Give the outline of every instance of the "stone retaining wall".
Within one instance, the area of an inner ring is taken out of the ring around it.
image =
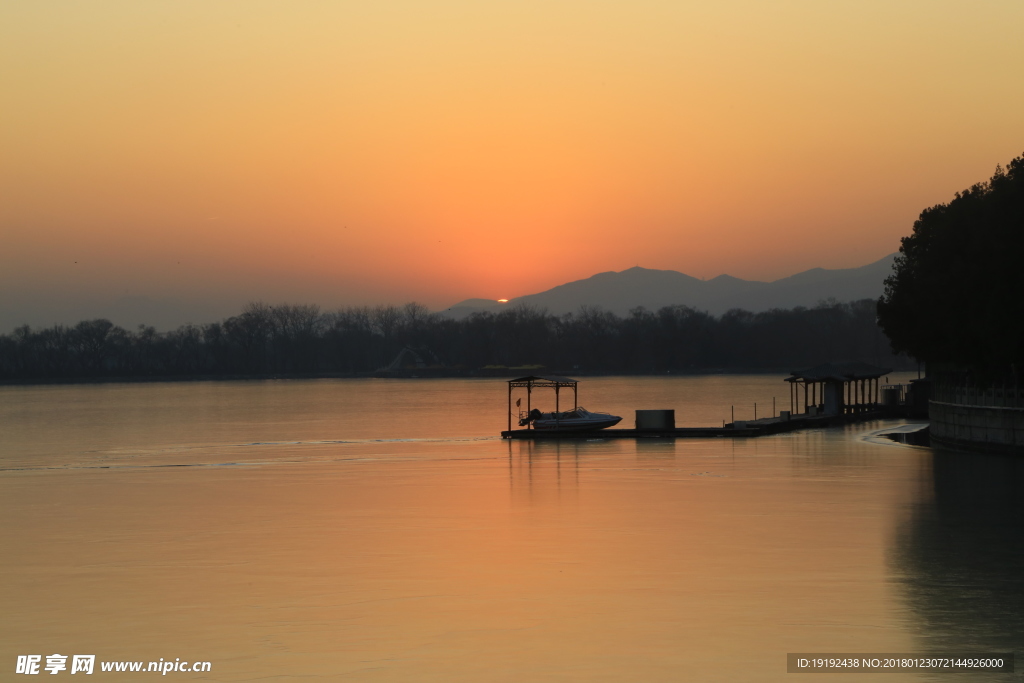
[[[938,442],[970,449],[997,452],[1010,452],[1024,454],[1024,407],[1012,407],[972,405],[931,400],[929,404],[930,437]]]

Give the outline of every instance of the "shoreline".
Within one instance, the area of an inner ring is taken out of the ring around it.
[[[124,376],[58,377],[42,378],[0,379],[0,386],[29,386],[95,384],[238,381],[329,379],[506,379],[519,375],[538,373],[544,374],[569,375],[576,377],[690,377],[722,375],[789,375],[793,368],[747,368],[713,369],[656,373],[599,372],[574,370],[569,372],[534,368],[506,368],[468,371],[441,371],[425,369],[396,372],[348,373],[326,372],[302,373],[254,373],[225,375],[215,374]],[[916,368],[895,368],[893,372],[913,372]]]

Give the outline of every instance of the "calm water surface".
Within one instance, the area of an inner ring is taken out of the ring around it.
[[[754,439],[630,440],[583,439],[558,443],[505,442],[495,436],[506,424],[506,388],[495,380],[318,380],[0,388],[0,670],[12,672],[17,654],[92,653],[100,660],[209,660],[211,674],[167,674],[192,680],[485,681],[786,681],[786,652],[1024,651],[1024,468],[1020,460],[955,454],[895,444],[877,433],[908,426],[891,421]],[[788,407],[787,387],[776,376],[717,376],[696,378],[601,378],[582,381],[580,404],[631,418],[636,408],[675,408],[679,425],[720,425],[734,406],[738,420]],[[871,680],[931,680],[927,675],[885,674]],[[972,675],[969,680],[1024,680],[1018,674]],[[98,678],[129,680],[130,675],[96,672]]]

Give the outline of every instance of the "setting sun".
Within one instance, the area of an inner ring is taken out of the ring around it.
[[[308,302],[325,307],[418,301],[435,310],[471,297],[523,296],[598,273],[640,266],[709,278],[722,274],[767,281],[812,268],[855,268],[893,253],[921,210],[963,189],[1021,151],[1022,69],[1021,4],[1004,0],[967,14],[959,3],[933,2],[921,13],[876,0],[860,3],[670,3],[477,3],[442,0],[429,3],[102,3],[98,5],[13,2],[0,6],[0,81],[5,103],[0,131],[0,320],[7,331],[22,323],[74,322],[117,300],[168,303],[196,324],[232,314],[249,300]]]

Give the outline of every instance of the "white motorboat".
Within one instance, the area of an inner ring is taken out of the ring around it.
[[[618,424],[623,418],[606,413],[591,412],[581,406],[569,411],[544,413],[537,409],[532,410],[520,419],[520,426],[532,425],[535,430],[560,431],[578,431],[603,429]]]

